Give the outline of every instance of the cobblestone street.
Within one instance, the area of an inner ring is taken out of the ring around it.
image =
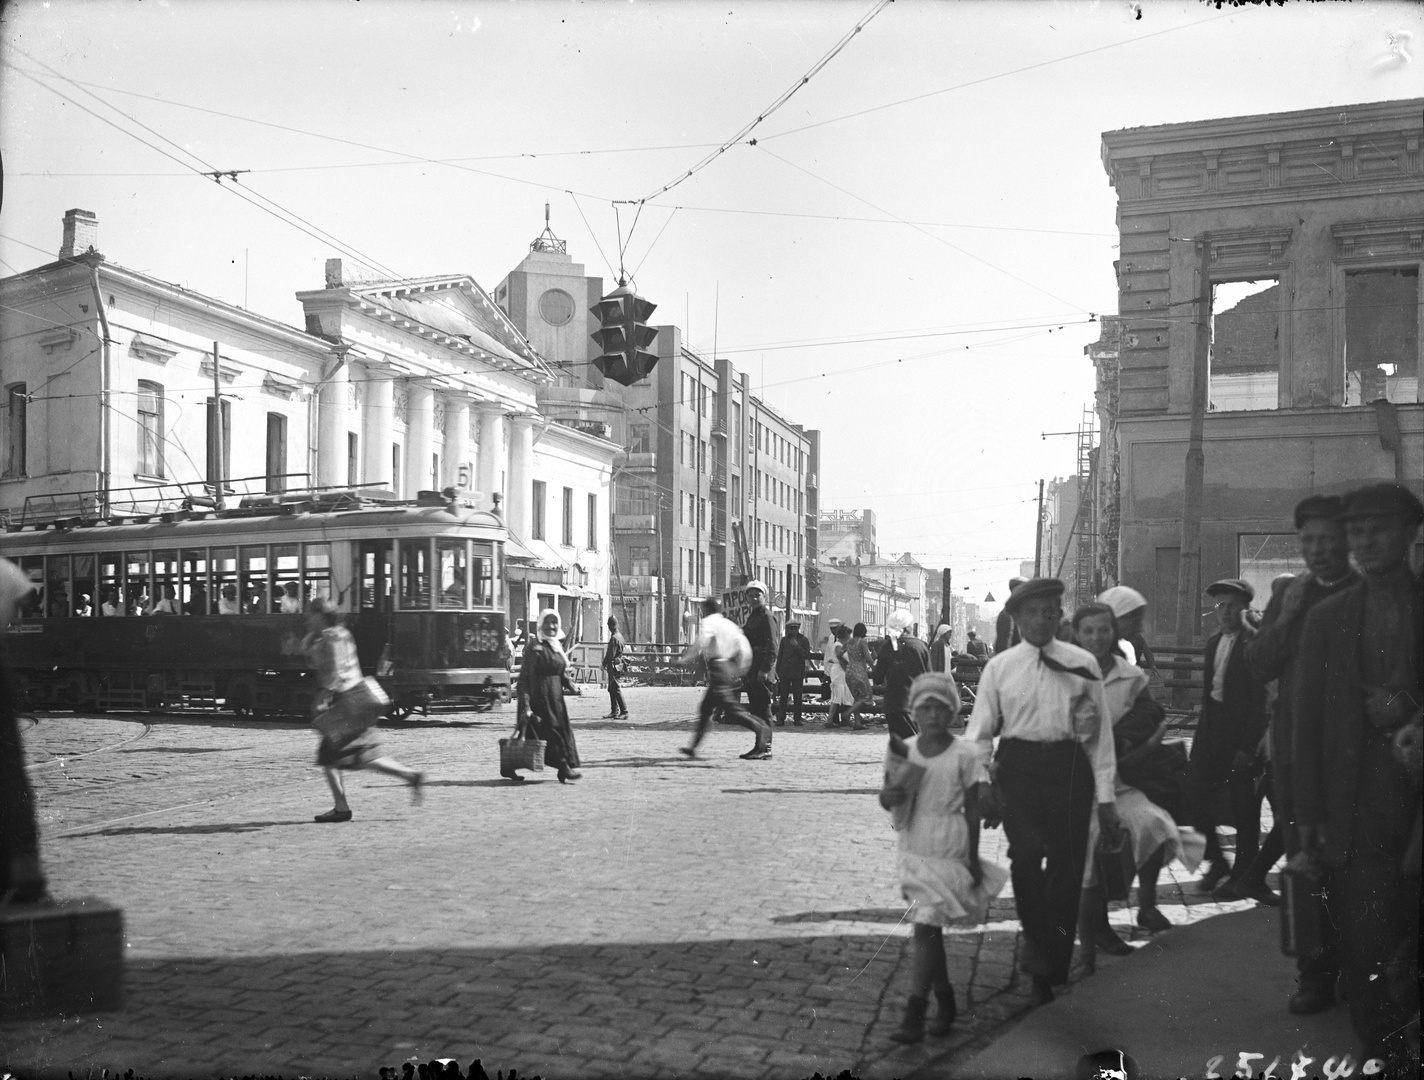
[[[132,1070],[144,1076],[262,1074],[374,1077],[380,1066],[439,1057],[545,1077],[632,1076],[800,1077],[849,1070],[870,1078],[951,1073],[1027,1009],[1027,980],[1015,976],[1016,925],[1010,896],[999,898],[988,926],[949,937],[961,1015],[952,1037],[902,1049],[887,1041],[904,1003],[909,932],[893,877],[895,837],[876,801],[884,732],[778,728],[771,761],[739,761],[751,738],[741,729],[714,728],[696,762],[681,758],[699,690],[633,688],[631,722],[600,721],[608,699],[592,687],[571,709],[584,764],[584,780],[560,786],[549,769],[520,785],[499,779],[497,740],[512,723],[512,711],[414,717],[383,732],[388,751],[429,776],[425,805],[414,806],[402,785],[376,773],[347,774],[354,822],[319,826],[311,816],[331,806],[308,729],[296,722],[238,722],[222,716],[43,716],[24,733],[42,820],[44,861],[57,897],[96,896],[123,907],[128,945],[124,1011],[0,1025],[0,1059],[20,1076]],[[1176,924],[1238,908],[1186,894],[1180,865],[1163,875],[1162,908]],[[1001,831],[985,832],[984,856],[1006,864]],[[1128,937],[1130,912],[1113,915]]]

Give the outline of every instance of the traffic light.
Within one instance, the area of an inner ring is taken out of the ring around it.
[[[592,362],[605,377],[625,386],[630,386],[648,375],[658,360],[657,354],[648,350],[657,338],[658,330],[645,324],[657,306],[638,296],[623,282],[619,287],[593,307],[600,322],[600,329],[591,334],[603,352]]]

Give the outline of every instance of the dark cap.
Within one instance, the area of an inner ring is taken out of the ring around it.
[[[1396,483],[1381,483],[1361,488],[1345,496],[1342,519],[1346,520],[1370,517],[1395,517],[1407,524],[1417,525],[1424,521],[1424,504],[1404,486]]]
[[[1237,594],[1243,597],[1248,602],[1254,599],[1254,589],[1249,583],[1241,579],[1222,579],[1207,587],[1206,593],[1211,596],[1215,596],[1227,594]]]
[[[1024,582],[1012,590],[1004,605],[1004,610],[1012,616],[1028,600],[1041,597],[1049,597],[1060,599],[1065,590],[1065,585],[1061,580],[1054,578],[1034,578]]]
[[[1344,501],[1340,496],[1330,495],[1312,495],[1301,501],[1296,507],[1294,513],[1295,527],[1299,530],[1307,520],[1316,519],[1338,520],[1344,511]]]
[[[786,630],[799,629],[802,624],[798,621],[792,620],[794,621],[788,621],[785,625]]]

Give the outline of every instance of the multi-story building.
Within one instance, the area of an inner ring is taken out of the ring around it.
[[[822,580],[823,606],[828,616],[852,622],[864,621],[873,634],[883,632],[887,615],[898,607],[910,611],[921,637],[931,633],[940,611],[938,603],[932,611],[927,604],[930,574],[909,552],[891,560],[881,560],[876,541],[876,519],[872,509],[822,511],[819,518],[821,545],[818,564]]]
[[[1419,491],[1424,473],[1424,405],[1421,400],[1420,270],[1424,260],[1424,98],[1111,131],[1103,136],[1102,160],[1118,196],[1120,341],[1105,341],[1092,351],[1094,361],[1116,369],[1100,373],[1099,401],[1116,409],[1101,426],[1115,432],[1121,482],[1117,579],[1149,597],[1148,635],[1170,639],[1176,624],[1182,520],[1196,348],[1208,349],[1199,574],[1186,593],[1196,604],[1202,584],[1221,577],[1245,577],[1263,595],[1273,575],[1296,559],[1291,509],[1311,492],[1338,492],[1375,480],[1398,480]],[[1204,284],[1211,303],[1199,313]]]
[[[612,606],[630,640],[684,642],[695,629],[703,596],[719,596],[754,576],[767,581],[779,614],[790,604],[812,631],[816,612],[804,572],[815,548],[819,435],[791,422],[752,394],[749,379],[724,359],[708,358],[685,344],[678,326],[660,325],[654,349],[660,359],[649,376],[627,388],[604,379],[591,362],[598,352],[591,335],[598,325],[592,309],[603,293],[603,279],[589,276],[567,253],[566,244],[546,228],[522,262],[494,290],[497,303],[549,359],[558,381],[540,390],[541,408],[566,423],[603,426],[623,449],[614,468]]]
[[[12,517],[110,516],[140,502],[150,514],[206,485],[211,494],[274,492],[309,486],[379,488],[403,497],[454,486],[479,495],[488,507],[501,506],[514,537],[509,568],[512,619],[547,600],[575,624],[584,609],[600,616],[606,602],[609,553],[607,518],[614,443],[596,434],[549,422],[539,413],[537,392],[554,378],[541,356],[473,280],[461,275],[405,281],[345,281],[340,260],[327,260],[325,288],[299,294],[307,322],[303,331],[109,262],[98,251],[98,220],[88,211],[70,210],[58,261],[0,281],[0,389],[0,435],[5,447],[0,506]],[[220,417],[221,448],[214,437],[214,417]],[[517,587],[526,576],[537,589]]]

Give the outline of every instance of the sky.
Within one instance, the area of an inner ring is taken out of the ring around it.
[[[574,259],[612,288],[619,266],[698,351],[728,356],[787,418],[822,432],[821,506],[875,511],[882,551],[954,570],[957,594],[979,603],[1033,556],[1037,481],[1073,473],[1077,445],[1072,433],[1093,401],[1094,372],[1082,349],[1099,335],[1095,316],[1117,311],[1115,195],[1100,161],[1101,133],[1121,128],[1424,96],[1424,7],[1400,2],[1231,7],[1172,2],[931,2],[862,0],[455,3],[423,0],[12,0],[0,10],[1,275],[53,261],[67,208],[97,213],[101,250],[109,260],[300,327],[297,291],[320,288],[327,257],[366,277],[468,273],[490,290],[522,259],[549,214]],[[199,174],[240,169],[236,182]]]

